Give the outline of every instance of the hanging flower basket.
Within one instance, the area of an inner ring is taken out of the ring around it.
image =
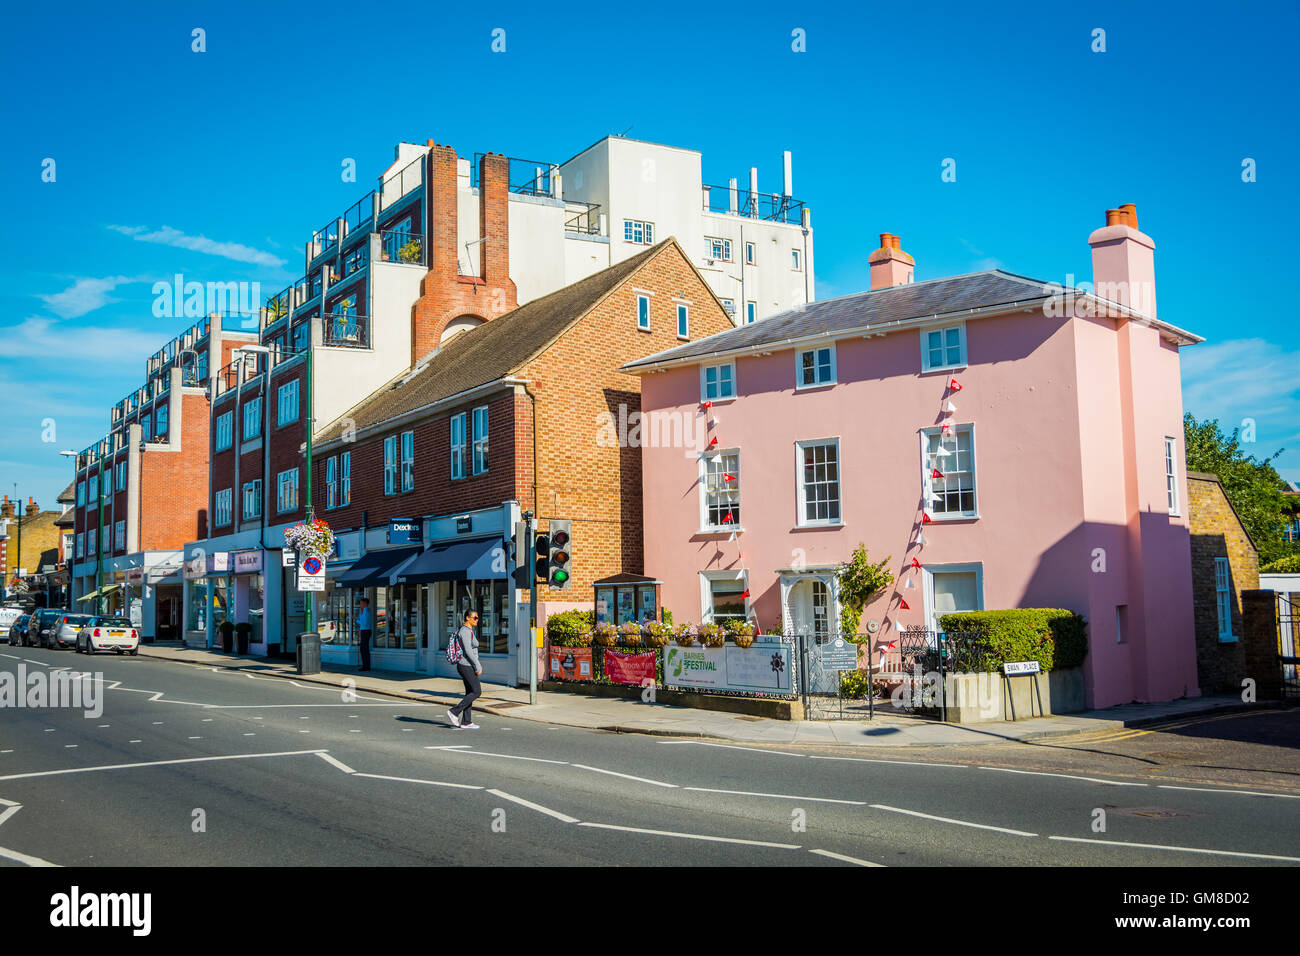
[[[618,631],[622,643],[631,646],[637,646],[641,645],[643,632],[641,625],[634,621],[629,621],[619,626]]]
[[[646,645],[654,647],[662,647],[667,645],[673,637],[673,629],[671,625],[656,621],[647,621],[642,630],[642,638]]]
[[[719,625],[713,624],[701,624],[698,629],[698,635],[704,646],[713,648],[722,647],[725,643],[725,634],[723,630]]]
[[[286,546],[294,549],[304,556],[326,559],[332,551],[335,539],[332,531],[323,519],[317,519],[309,523],[301,522],[284,530]]]
[[[695,625],[684,623],[678,627],[674,636],[677,644],[680,646],[687,647],[693,646],[696,642],[697,634],[697,629]]]
[[[728,619],[724,628],[727,637],[730,637],[737,647],[746,648],[752,645],[755,639],[755,627],[749,620]]]
[[[613,646],[617,643],[618,635],[618,630],[612,623],[606,622],[597,625],[594,632],[594,643],[601,646]]]

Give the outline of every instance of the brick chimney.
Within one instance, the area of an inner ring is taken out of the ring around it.
[[[39,508],[34,498],[30,497],[26,506],[25,513],[27,517],[31,517],[39,513]]]
[[[901,250],[901,237],[882,232],[880,236],[881,247],[869,255],[870,289],[875,290],[911,283],[913,279],[914,261],[912,257]]]
[[[6,494],[3,498],[3,502],[0,506],[0,518],[13,518],[15,514],[15,506],[13,502],[12,503]]]
[[[486,321],[517,306],[517,291],[509,273],[509,162],[503,154],[487,154],[480,158],[479,174],[480,276],[460,276],[460,255],[462,251],[458,236],[458,155],[452,146],[438,146],[430,139],[425,213],[430,244],[429,267],[413,314],[411,363],[413,367],[437,350],[449,321],[466,316]]]
[[[1154,265],[1154,241],[1139,230],[1135,205],[1130,203],[1106,211],[1106,225],[1094,231],[1089,238],[1092,253],[1094,293],[1101,298],[1111,300],[1151,317],[1156,317]]]

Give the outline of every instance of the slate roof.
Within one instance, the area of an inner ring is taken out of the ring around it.
[[[471,389],[505,378],[534,358],[651,259],[676,242],[671,237],[622,262],[456,335],[416,370],[391,381],[323,429],[316,440],[330,441],[341,437],[344,418],[353,420],[358,431]]]
[[[996,269],[856,293],[792,308],[776,315],[651,355],[623,366],[629,373],[658,365],[726,352],[784,348],[794,341],[826,337],[861,329],[882,328],[922,319],[950,317],[957,319],[970,312],[1005,306],[1034,305],[1062,292],[1063,287]],[[1200,339],[1162,323],[1155,323],[1196,342]]]

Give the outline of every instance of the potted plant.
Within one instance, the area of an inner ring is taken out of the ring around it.
[[[738,647],[747,648],[753,644],[755,639],[755,629],[752,622],[742,619],[728,619],[725,625],[726,634]]]
[[[398,250],[398,257],[401,262],[406,263],[418,263],[421,258],[421,253],[420,242],[417,240],[412,240],[401,246]]]
[[[250,638],[252,627],[248,622],[240,622],[235,627],[237,652],[242,655],[246,655],[248,653]]]
[[[622,643],[631,646],[640,646],[642,641],[643,628],[637,621],[627,621],[618,628],[619,635]]]
[[[232,653],[235,627],[233,623],[227,620],[218,625],[221,636],[222,651],[226,653]]]
[[[706,623],[700,625],[698,629],[698,636],[704,646],[714,648],[723,646],[725,642],[725,633],[720,625],[713,623]]]
[[[666,646],[672,638],[674,632],[671,623],[666,622],[648,621],[644,624],[642,631],[643,640],[648,646],[657,647]]]
[[[698,632],[696,626],[692,624],[685,623],[675,628],[674,637],[678,646],[688,647],[693,646],[696,642]]]
[[[619,632],[615,625],[609,622],[603,622],[596,625],[593,634],[593,639],[595,644],[601,646],[614,646],[617,642]]]

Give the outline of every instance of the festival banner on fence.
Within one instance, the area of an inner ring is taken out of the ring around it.
[[[658,656],[657,652],[632,653],[615,651],[611,649],[604,652],[604,664],[605,674],[612,683],[627,684],[641,686],[646,679],[653,685],[656,680],[656,665]]]
[[[560,647],[552,646],[549,653],[550,675],[552,679],[575,680],[589,681],[593,679],[592,652],[591,647]]]

